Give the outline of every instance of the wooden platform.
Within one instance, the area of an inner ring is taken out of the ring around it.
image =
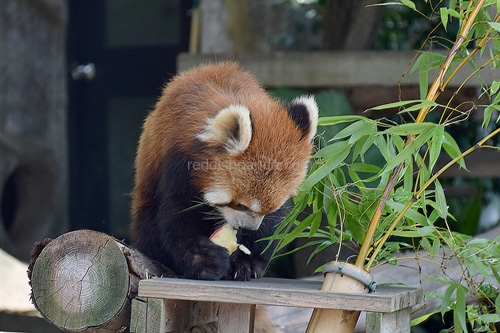
[[[133,305],[132,325],[131,332],[168,332],[185,329],[198,324],[205,324],[218,319],[218,332],[253,332],[253,324],[255,304],[269,305],[367,311],[367,332],[378,332],[405,333],[410,332],[410,317],[411,307],[421,302],[421,290],[417,288],[379,286],[375,293],[365,294],[334,293],[320,290],[322,282],[314,281],[267,278],[245,282],[231,281],[202,281],[168,278],[157,278],[140,281],[138,298]],[[201,306],[204,302],[208,307]],[[182,313],[181,318],[177,317]]]

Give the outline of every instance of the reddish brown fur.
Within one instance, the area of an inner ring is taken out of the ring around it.
[[[201,131],[207,120],[229,105],[240,104],[249,108],[251,114],[253,133],[250,145],[244,153],[236,156],[225,154],[211,154],[207,151],[200,162],[213,161],[218,165],[239,163],[248,166],[257,161],[264,166],[270,166],[273,175],[263,183],[263,187],[256,188],[248,185],[262,181],[260,173],[253,173],[259,179],[252,179],[252,174],[243,168],[232,168],[215,173],[211,170],[200,170],[196,178],[196,182],[201,190],[207,190],[212,184],[221,182],[230,184],[235,197],[250,196],[259,197],[266,192],[266,201],[262,202],[262,214],[268,213],[280,207],[284,191],[294,192],[303,178],[312,147],[311,143],[301,138],[303,134],[297,130],[295,123],[289,118],[285,106],[278,101],[271,99],[262,87],[249,73],[242,71],[236,63],[223,63],[223,64],[203,66],[180,75],[167,85],[155,109],[149,116],[144,125],[144,131],[141,137],[136,162],[136,188],[133,198],[133,211],[144,204],[141,193],[146,190],[147,179],[157,172],[166,153],[174,147],[182,151],[187,150],[197,134]],[[236,95],[230,92],[239,90],[245,93]],[[218,90],[220,86],[224,87],[228,93]],[[278,198],[280,202],[272,202],[273,198]],[[277,170],[285,166],[285,170]]]
[[[145,121],[136,158],[136,182],[132,197],[132,237],[138,250],[168,266],[178,275],[198,279],[223,279],[246,280],[263,276],[272,251],[263,253],[267,243],[256,241],[271,236],[288,210],[285,201],[293,195],[305,175],[312,148],[311,139],[316,130],[317,107],[312,97],[300,98],[288,105],[272,99],[252,76],[233,63],[222,63],[215,65],[205,65],[179,75],[166,86],[155,108]],[[230,256],[226,249],[211,242],[209,236],[219,223],[228,223],[244,231],[238,232],[238,242],[252,250],[250,255],[236,251]]]

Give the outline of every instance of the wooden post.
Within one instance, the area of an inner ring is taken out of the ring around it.
[[[348,333],[353,332],[360,313],[359,311],[328,309],[318,309],[314,309],[306,331],[308,333],[336,332],[341,333]],[[326,274],[321,290],[334,292],[353,293],[364,293],[369,292],[365,284],[350,276],[337,272],[330,272]],[[369,273],[351,264],[342,263],[343,267],[371,280]]]
[[[129,329],[130,319],[131,301],[137,294],[139,280],[170,273],[168,269],[152,261],[137,251],[127,247],[119,241],[108,235],[90,230],[79,230],[62,235],[54,240],[47,239],[43,242],[35,244],[28,272],[32,289],[32,302],[45,318],[63,330],[71,332],[89,332],[98,330],[102,332],[123,332]]]
[[[222,303],[220,303],[219,312],[219,317],[218,326],[219,332],[233,332],[250,333],[254,332],[255,304]]]
[[[390,313],[367,313],[366,326],[366,332],[398,333],[404,333],[411,332],[411,327],[409,319],[411,315],[411,308],[407,308],[399,311],[394,312]]]

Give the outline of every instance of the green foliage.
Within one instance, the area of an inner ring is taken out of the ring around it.
[[[459,25],[455,40],[445,42],[438,40],[440,45],[454,45],[447,55],[430,51],[422,51],[409,69],[410,73],[418,74],[421,98],[417,100],[404,100],[373,107],[372,111],[398,108],[401,116],[410,115],[414,122],[398,124],[386,119],[374,119],[352,114],[339,94],[331,91],[318,94],[320,113],[319,127],[323,137],[313,158],[308,176],[294,199],[294,208],[280,226],[273,237],[279,243],[274,256],[284,255],[288,245],[297,239],[305,239],[305,246],[290,251],[294,252],[306,247],[313,247],[312,256],[335,244],[357,247],[361,245],[357,263],[368,270],[378,265],[398,262],[392,253],[407,248],[425,250],[431,258],[442,256],[453,256],[459,261],[462,269],[458,277],[443,276],[438,280],[447,286],[445,295],[430,295],[442,299],[441,313],[453,312],[454,332],[481,331],[492,331],[495,323],[500,322],[500,299],[498,287],[500,279],[500,236],[493,240],[475,239],[452,231],[448,224],[454,220],[450,213],[448,200],[439,176],[454,163],[466,169],[464,157],[477,149],[497,148],[489,145],[490,140],[500,133],[493,118],[500,109],[499,82],[495,81],[489,86],[482,84],[482,92],[490,101],[488,105],[474,105],[467,111],[452,108],[454,95],[446,102],[436,102],[437,98],[457,72],[467,65],[473,68],[474,74],[483,83],[480,75],[487,70],[497,68],[498,55],[491,51],[488,59],[479,66],[473,56],[484,53],[487,44],[500,51],[497,1],[450,1],[447,7],[445,1],[434,7],[430,0],[424,2],[430,6],[428,18],[437,18],[438,24],[448,32],[451,20]],[[469,118],[471,111],[484,108],[484,137],[465,151],[450,133],[452,128]],[[422,14],[422,3],[406,0],[401,0],[398,4]],[[441,168],[437,168],[437,160],[446,154],[452,161]],[[439,69],[438,76],[431,82],[429,74],[432,69]],[[436,121],[427,120],[428,114],[434,114]],[[475,304],[466,303],[469,297],[475,298]],[[471,206],[467,208],[472,214],[479,215]],[[462,84],[454,93],[459,94]],[[428,43],[435,41],[430,35]],[[310,212],[305,218],[304,210]],[[492,11],[497,16],[490,18]],[[290,96],[303,92],[296,91]]]

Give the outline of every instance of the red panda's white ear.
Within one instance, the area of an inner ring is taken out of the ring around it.
[[[288,112],[293,121],[294,121],[300,130],[302,130],[309,141],[313,141],[312,140],[316,134],[318,122],[318,107],[315,100],[313,96],[309,95],[310,96],[303,96],[295,98],[291,103],[288,109]]]
[[[214,146],[223,146],[230,154],[235,155],[244,151],[248,148],[252,135],[252,127],[249,109],[244,106],[240,105],[232,105],[220,111],[215,117],[208,119],[206,124],[197,136],[200,140]]]

